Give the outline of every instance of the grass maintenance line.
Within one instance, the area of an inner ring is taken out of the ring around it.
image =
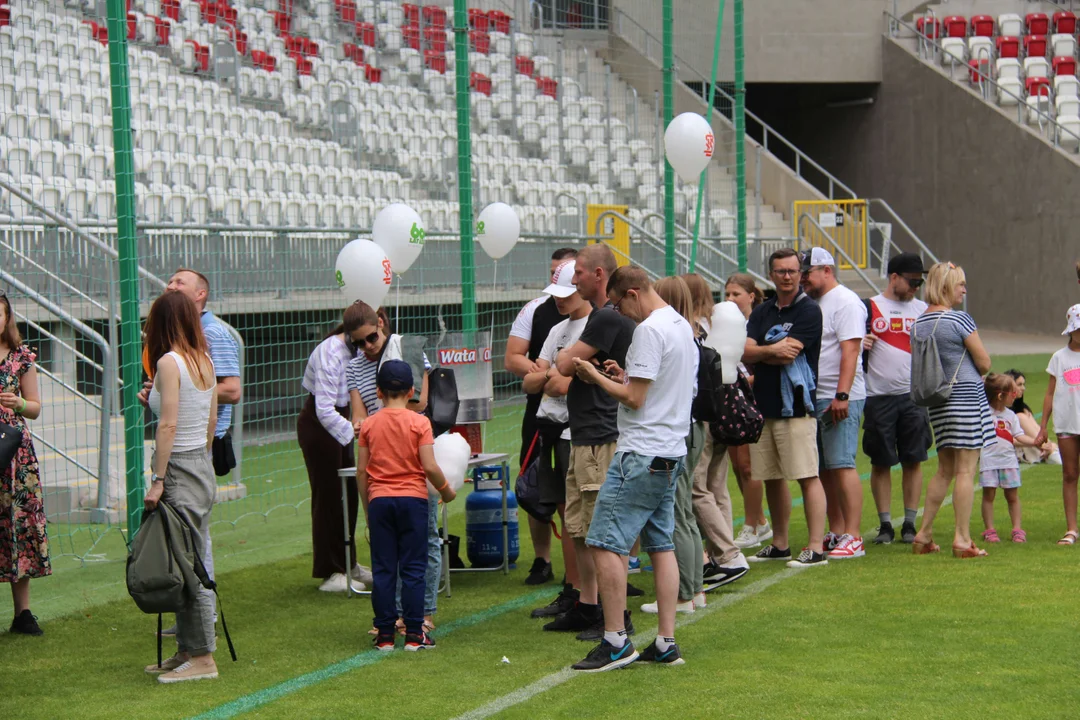
[[[393,655],[372,649],[361,652],[349,658],[246,695],[195,716],[193,720],[220,720],[231,718],[359,668],[374,664]],[[551,595],[551,588],[544,589],[529,593],[481,612],[459,618],[443,625],[438,633],[440,637],[493,619],[503,614],[532,604]]]
[[[579,673],[568,668],[564,668],[455,718],[454,720],[483,720],[514,706],[525,702],[584,673]],[[806,570],[789,568],[746,586],[742,591],[724,594],[704,608],[691,614],[678,616],[676,628],[688,626],[741,601],[759,594],[770,587],[794,576]],[[655,639],[656,633],[654,629],[636,635],[642,649]]]

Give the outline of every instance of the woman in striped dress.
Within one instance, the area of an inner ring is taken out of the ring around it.
[[[928,409],[938,452],[938,469],[927,489],[922,524],[913,544],[914,554],[927,554],[941,550],[932,540],[933,523],[954,478],[956,482],[953,494],[955,521],[953,552],[955,557],[966,558],[983,556],[987,553],[975,546],[970,535],[970,522],[974,493],[974,480],[981,449],[995,441],[994,425],[981,378],[990,368],[990,358],[979,337],[974,321],[967,313],[950,309],[962,303],[966,292],[966,279],[963,269],[950,263],[938,263],[930,269],[926,284],[927,311],[915,322],[914,334],[921,337],[935,336],[945,378],[954,380],[950,397],[944,404]]]

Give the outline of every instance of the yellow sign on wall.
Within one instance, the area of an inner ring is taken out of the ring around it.
[[[587,209],[587,229],[589,245],[600,240],[610,246],[616,257],[619,267],[630,264],[630,227],[626,221],[611,214],[601,219],[605,212],[613,212],[626,217],[628,212],[628,205],[614,205],[588,204]],[[600,228],[596,228],[598,219],[600,219]]]
[[[866,219],[866,201],[859,199],[844,200],[794,201],[793,214],[794,234],[810,246],[821,247],[833,254],[840,269],[852,269],[852,264],[863,269],[867,268],[868,248],[868,231]],[[814,223],[803,220],[804,215],[812,218]],[[844,257],[845,252],[852,262]]]

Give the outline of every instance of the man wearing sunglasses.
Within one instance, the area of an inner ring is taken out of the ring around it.
[[[874,544],[890,544],[895,536],[891,518],[891,467],[899,463],[902,467],[904,518],[901,530],[901,542],[912,543],[916,534],[915,520],[923,485],[921,465],[927,458],[932,439],[927,410],[915,405],[910,396],[911,359],[910,331],[916,320],[927,309],[927,304],[915,297],[924,281],[925,271],[920,256],[912,253],[901,253],[891,258],[887,267],[889,284],[884,292],[868,300],[869,320],[863,347],[867,352],[865,373],[867,397],[864,410],[863,450],[872,463],[871,486],[881,523]]]

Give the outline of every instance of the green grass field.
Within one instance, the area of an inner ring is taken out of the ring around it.
[[[1063,530],[1060,470],[1052,465],[1025,468],[1022,495],[1029,544],[988,546],[989,558],[961,562],[946,554],[915,558],[907,546],[869,547],[866,559],[805,571],[755,565],[741,581],[711,594],[707,610],[681,617],[677,636],[688,664],[677,668],[632,665],[624,672],[578,677],[565,669],[591,648],[571,637],[544,633],[527,611],[553,597],[556,586],[534,589],[521,584],[532,553],[523,527],[521,566],[510,574],[455,574],[453,598],[440,597],[435,652],[379,654],[370,649],[371,602],[319,593],[310,573],[307,504],[214,527],[215,554],[224,607],[241,659],[230,663],[223,640],[217,656],[221,678],[212,682],[161,687],[141,669],[154,659],[154,618],[140,613],[125,595],[121,543],[101,562],[82,567],[60,561],[55,576],[34,583],[34,608],[47,632],[43,639],[0,635],[0,689],[13,718],[204,717],[328,718],[349,716],[410,718],[499,717],[515,718],[705,716],[779,718],[893,717],[927,718],[1074,717],[1080,696],[1075,679],[1077,550],[1054,545]],[[1029,373],[1028,400],[1039,410],[1046,356],[995,357],[995,370],[1018,365]],[[649,595],[631,600],[640,648],[650,639],[656,623],[636,609],[652,597],[649,573],[634,578]],[[464,535],[464,497],[451,505],[451,532]],[[953,514],[947,506],[939,516],[937,536],[949,540]],[[793,546],[806,538],[800,510],[793,514]],[[867,490],[864,535],[878,522]],[[998,526],[1007,527],[1006,505],[999,497]],[[900,511],[899,481],[894,483],[894,514]],[[6,595],[0,601],[0,617],[11,611]],[[973,533],[982,530],[976,505]]]

